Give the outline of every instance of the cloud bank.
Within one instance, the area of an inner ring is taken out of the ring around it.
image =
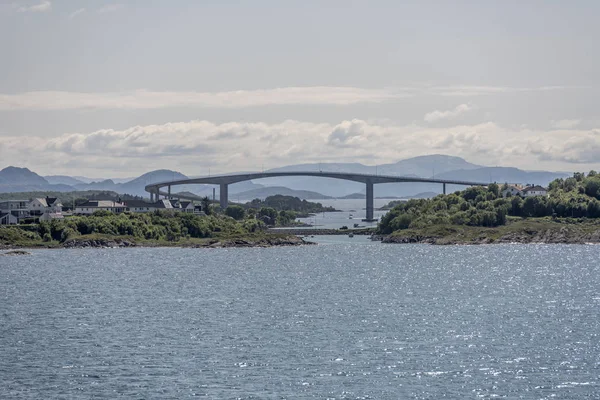
[[[348,87],[288,87],[284,88],[261,90],[214,92],[158,92],[145,90],[117,93],[86,93],[55,91],[47,91],[29,92],[18,94],[0,94],[0,111],[29,110],[63,110],[88,108],[93,109],[152,109],[172,107],[204,107],[237,108],[272,105],[296,105],[301,104],[324,105],[346,105],[360,103],[377,103],[402,96],[385,90],[367,89]]]
[[[349,105],[361,103],[379,103],[417,96],[463,96],[498,95],[517,92],[531,92],[551,90],[565,90],[573,87],[563,86],[532,88],[487,87],[473,86],[422,86],[379,89],[371,89],[352,87],[308,86],[310,87],[288,87],[269,89],[228,91],[218,92],[187,92],[139,90],[124,92],[93,93],[60,91],[37,91],[12,94],[0,94],[0,111],[33,110],[109,109],[153,109],[173,107],[200,107],[233,108],[254,107],[272,105]],[[442,112],[436,110],[429,118],[445,118],[453,112],[460,113],[470,106],[462,103],[459,110]],[[73,18],[85,10],[81,9],[71,14]]]
[[[522,129],[514,130],[504,128],[492,122],[435,129],[416,125],[403,126],[353,119],[334,124],[289,120],[274,124],[238,122],[218,124],[204,120],[131,127],[123,130],[103,129],[88,133],[65,134],[55,138],[30,138],[8,137],[0,138],[0,157],[3,165],[22,165],[41,171],[52,171],[56,173],[102,173],[117,176],[139,173],[158,168],[178,169],[190,175],[201,174],[209,168],[214,172],[225,172],[259,170],[264,162],[266,168],[305,162],[361,162],[367,164],[388,163],[415,156],[436,153],[460,156],[473,162],[489,165],[514,166],[527,169],[542,169],[545,162],[561,162],[565,170],[586,169],[591,166],[597,169],[600,158],[600,129],[535,131]]]

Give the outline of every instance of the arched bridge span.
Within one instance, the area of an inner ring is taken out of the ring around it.
[[[220,189],[220,204],[222,208],[227,207],[228,201],[228,185],[240,182],[274,177],[297,176],[306,176],[339,179],[363,183],[366,185],[366,220],[373,221],[373,184],[404,182],[421,183],[438,183],[443,185],[443,192],[446,193],[446,184],[470,186],[484,186],[488,183],[463,181],[459,180],[447,180],[427,178],[364,174],[353,173],[333,172],[303,171],[293,171],[291,172],[267,172],[212,176],[207,177],[170,181],[151,184],[146,186],[145,190],[150,193],[152,200],[158,200],[160,195],[171,197],[171,186],[195,184],[206,184],[219,185]],[[161,191],[164,187],[168,188],[167,192]],[[181,198],[187,198],[182,195],[176,195]]]

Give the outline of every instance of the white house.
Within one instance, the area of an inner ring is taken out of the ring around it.
[[[524,186],[517,184],[513,184],[515,185],[510,185],[502,191],[502,196],[504,197],[517,195],[522,197],[541,196],[547,196],[548,192],[546,188],[538,185],[530,185]]]
[[[123,202],[127,206],[127,211],[137,213],[144,213],[153,212],[157,210],[166,210],[189,213],[200,214],[202,213],[201,206],[197,205],[190,201],[174,200],[162,199],[152,203],[140,200],[128,200]]]
[[[522,194],[524,197],[539,196],[547,196],[548,192],[546,188],[545,188],[538,185],[534,186],[529,186],[525,188],[522,190]]]
[[[509,196],[521,195],[522,187],[523,186],[517,185],[508,185],[508,187],[503,190],[502,191],[502,196],[505,197]]]
[[[56,198],[45,197],[47,198],[36,198],[31,200],[28,205],[28,209],[30,210],[30,215],[35,216],[40,216],[45,213],[62,213],[62,203]]]
[[[109,211],[115,213],[121,213],[127,210],[126,205],[122,203],[109,200],[92,200],[75,207],[75,214],[86,215],[90,215],[97,211]]]
[[[124,202],[125,206],[127,207],[127,211],[137,213],[144,213],[153,212],[157,210],[173,210],[177,211],[170,200],[166,199],[161,199],[156,202],[152,203],[147,202],[140,200],[128,200]]]

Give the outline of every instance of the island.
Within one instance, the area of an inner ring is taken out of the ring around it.
[[[469,244],[518,243],[600,243],[600,176],[594,170],[587,173],[575,173],[572,177],[556,179],[550,183],[548,189],[531,185],[522,188],[507,184],[500,186],[494,182],[486,187],[470,187],[465,190],[446,195],[439,195],[431,199],[413,199],[396,204],[381,220],[373,238],[388,243]]]

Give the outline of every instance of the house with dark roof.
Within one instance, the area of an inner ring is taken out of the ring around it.
[[[36,221],[41,219],[47,221],[53,219],[62,219],[62,205],[59,199],[46,197],[47,198],[37,198],[29,200],[8,200],[0,201],[0,213],[5,214],[10,214],[17,219],[18,223],[20,223],[26,220]],[[6,220],[12,220],[12,218],[3,217]]]
[[[29,202],[28,207],[31,216],[40,216],[46,213],[51,213],[55,214],[62,213],[62,203],[56,198],[45,197],[47,198],[34,198]]]

